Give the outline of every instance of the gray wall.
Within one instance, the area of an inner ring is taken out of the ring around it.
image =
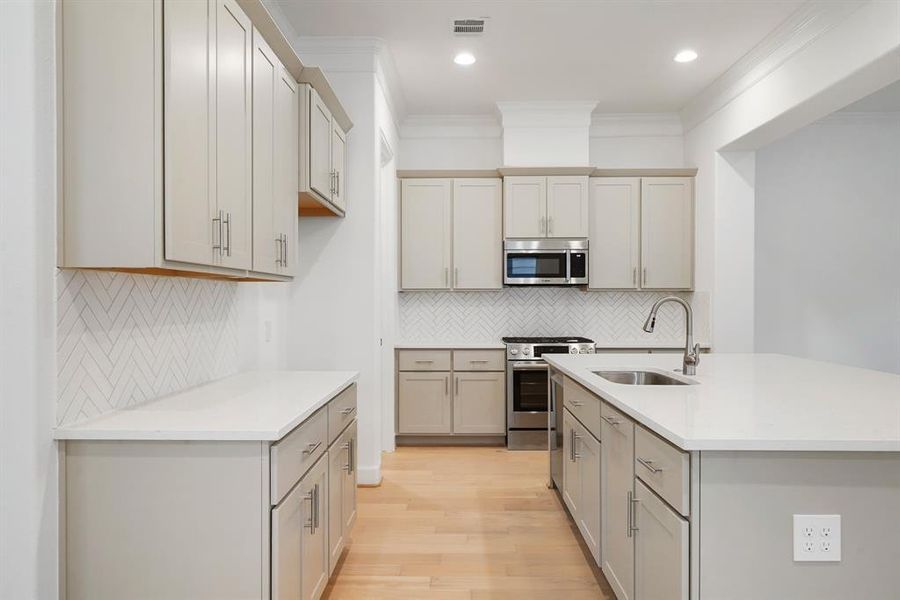
[[[756,161],[755,306],[755,351],[776,352],[900,373],[900,113],[838,113],[759,150]]]

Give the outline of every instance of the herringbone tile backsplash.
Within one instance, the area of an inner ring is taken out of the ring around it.
[[[602,345],[644,345],[651,346],[684,344],[684,318],[680,307],[668,303],[661,309],[655,334],[643,333],[642,326],[653,303],[666,294],[646,292],[587,292],[574,288],[527,288],[506,288],[496,292],[406,292],[399,294],[399,339],[408,343],[497,342],[502,336],[585,336]],[[693,304],[695,315],[695,338],[701,342],[709,341],[707,294],[695,293],[682,295]]]
[[[239,368],[239,321],[237,283],[88,271],[57,271],[57,353],[58,387],[57,421],[61,424],[73,422],[152,399],[162,395],[235,373]]]

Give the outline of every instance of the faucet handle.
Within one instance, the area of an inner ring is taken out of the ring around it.
[[[697,343],[693,345],[692,352],[694,359],[694,365],[699,364],[700,360],[700,345],[701,344]]]

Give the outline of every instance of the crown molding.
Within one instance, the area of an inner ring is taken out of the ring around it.
[[[623,137],[680,137],[684,134],[681,119],[677,113],[596,113],[591,116],[590,138]]]
[[[504,128],[514,127],[541,128],[590,128],[592,111],[596,108],[597,101],[506,101],[495,103],[501,116],[501,123]]]
[[[848,2],[808,2],[799,8],[711,84],[691,100],[681,111],[681,118],[685,132],[691,130],[783,64],[789,59],[832,28],[865,3],[861,0],[855,0]]]
[[[400,124],[400,137],[407,139],[435,138],[440,139],[458,139],[467,138],[471,139],[486,138],[498,139],[502,137],[502,126],[494,115],[410,115]]]

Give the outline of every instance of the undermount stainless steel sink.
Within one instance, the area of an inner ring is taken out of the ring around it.
[[[658,372],[641,370],[601,370],[592,372],[614,383],[630,385],[689,385],[690,383]]]

